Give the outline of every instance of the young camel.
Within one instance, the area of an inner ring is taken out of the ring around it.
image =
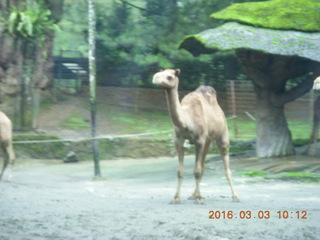
[[[233,187],[231,173],[229,166],[229,134],[225,116],[217,101],[215,90],[211,87],[207,86],[200,86],[194,91],[185,96],[180,103],[179,99],[178,90],[179,78],[180,70],[167,69],[156,73],[153,77],[153,84],[160,86],[165,88],[166,96],[169,110],[174,126],[174,141],[179,160],[178,175],[178,184],[176,193],[171,203],[180,203],[180,191],[184,173],[184,152],[183,145],[186,138],[191,144],[195,144],[196,150],[196,161],[194,171],[194,175],[196,182],[196,187],[194,192],[189,199],[195,199],[196,203],[203,203],[203,199],[200,193],[200,183],[204,172],[205,158],[208,152],[211,142],[215,140],[224,163],[226,176],[230,185],[234,201],[239,201],[238,197],[235,193]]]
[[[3,165],[0,176],[0,181],[8,164],[10,163],[9,175],[8,176],[8,181],[12,181],[12,172],[15,156],[13,149],[12,140],[12,125],[10,119],[4,113],[0,111],[0,138],[1,148],[4,160]]]
[[[320,122],[320,96],[318,96],[314,103],[313,110],[314,110],[313,119],[313,127],[311,136],[310,140],[310,144],[307,150],[307,155],[313,156],[316,155],[316,143],[318,139],[319,126]],[[320,90],[320,77],[317,77],[314,81],[313,90]]]

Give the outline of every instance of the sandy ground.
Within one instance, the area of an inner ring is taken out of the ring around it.
[[[168,204],[174,194],[177,181],[176,176],[177,158],[139,159],[129,159],[101,161],[101,169],[105,180],[93,181],[93,165],[91,161],[69,164],[65,164],[60,161],[32,160],[19,160],[16,165],[12,182],[0,181],[0,240],[81,239],[152,239],[200,239],[211,240],[244,239],[248,240],[267,239],[320,239],[320,185],[277,180],[266,180],[241,176],[238,170],[233,170],[235,188],[242,202],[232,202],[230,190],[225,178],[221,161],[217,161],[206,171],[202,184],[202,194],[206,201],[205,205],[198,205],[187,199],[194,189],[193,171],[194,157],[186,157],[186,174],[182,189],[182,203],[178,205]],[[221,212],[220,219],[209,219],[209,211]],[[279,219],[277,211],[288,211],[288,219]],[[233,219],[228,219],[224,212],[232,211]],[[269,211],[269,219],[259,219],[259,214],[266,217]],[[245,212],[248,219],[241,219],[240,214]],[[306,219],[301,218],[305,215]]]

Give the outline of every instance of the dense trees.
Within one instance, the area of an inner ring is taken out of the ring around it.
[[[142,87],[152,87],[150,79],[152,74],[162,68],[178,67],[182,69],[183,82],[181,87],[185,89],[193,89],[200,83],[210,84],[218,88],[224,86],[226,78],[239,78],[243,77],[234,56],[219,54],[213,56],[203,56],[196,58],[186,51],[176,48],[184,35],[197,32],[205,27],[215,27],[220,22],[214,22],[208,16],[213,12],[221,9],[236,1],[198,0],[200,1],[186,0],[177,1],[173,0],[148,0],[126,1],[122,0],[104,1],[97,0],[97,74],[98,84],[102,85]],[[65,0],[65,14],[60,26],[62,30],[56,42],[56,53],[59,54],[59,49],[77,49],[85,54],[84,42],[86,31],[83,24],[85,5],[74,6],[73,1]],[[77,45],[69,43],[66,38],[69,38],[67,32],[73,32],[71,38],[75,40],[74,33],[78,31]],[[75,12],[82,16],[78,18]]]
[[[0,100],[6,110],[15,123],[15,127],[30,128],[35,115],[34,106],[38,105],[38,100],[36,92],[40,89],[44,89],[50,84],[52,79],[51,74],[52,63],[51,58],[55,24],[59,21],[61,14],[62,0],[50,0],[40,1],[32,0],[28,1],[6,0],[1,0],[0,5]]]

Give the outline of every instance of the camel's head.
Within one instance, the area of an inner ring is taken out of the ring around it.
[[[166,69],[158,72],[153,76],[153,84],[166,88],[173,88],[178,86],[179,82],[178,76],[180,73],[181,72],[180,69]]]
[[[320,90],[320,76],[318,77],[314,80],[313,89],[314,90]]]

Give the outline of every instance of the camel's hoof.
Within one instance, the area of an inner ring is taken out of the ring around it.
[[[201,205],[205,204],[204,197],[203,199],[200,195],[200,197],[196,197],[195,200],[195,204],[200,204]]]
[[[173,198],[175,199],[171,200],[170,204],[180,204],[181,203],[179,198]]]
[[[232,197],[234,203],[235,202],[240,202],[240,200],[238,196],[236,195]]]
[[[196,197],[193,195],[189,197],[188,200],[196,200]]]

